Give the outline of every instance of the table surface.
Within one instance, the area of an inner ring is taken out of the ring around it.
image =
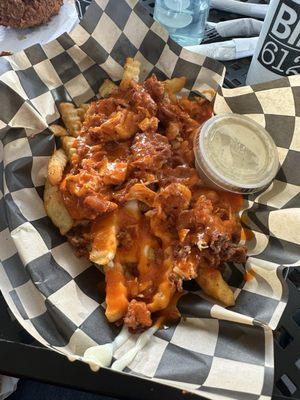
[[[118,380],[116,385],[116,375],[108,370],[101,370],[97,373],[92,373],[86,364],[78,362],[70,363],[67,358],[43,347],[37,342],[20,326],[11,313],[0,292],[0,373],[15,376],[31,378],[51,383],[88,391],[104,395],[114,396],[118,395],[119,398],[140,400],[141,394],[144,400],[151,399],[186,399],[186,395],[182,391],[127,375],[118,375]],[[290,291],[289,302],[285,312],[274,335],[275,365],[275,379],[273,400],[286,399],[300,399],[300,311],[299,307],[300,301],[300,271],[296,268],[291,268],[285,274]],[[244,85],[248,68],[251,60],[247,58],[236,61],[231,61],[224,63],[227,69],[224,85],[231,88]],[[215,10],[211,10],[209,20],[215,22],[227,19],[231,19],[241,17],[235,14],[221,13]],[[76,0],[79,17],[82,18],[91,0]],[[150,14],[154,1],[144,0],[144,4],[148,7]],[[189,400],[199,399],[199,396],[190,395]]]

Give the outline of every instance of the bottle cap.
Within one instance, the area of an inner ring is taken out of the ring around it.
[[[279,160],[276,146],[272,138],[264,128],[250,118],[236,114],[220,114],[210,119],[204,123],[195,138],[194,146],[195,160],[196,167],[201,177],[211,186],[215,188],[232,192],[245,194],[257,192],[268,186],[276,175],[279,167]]]

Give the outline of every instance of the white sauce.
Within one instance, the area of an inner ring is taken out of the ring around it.
[[[89,365],[90,369],[94,372],[96,372],[100,369],[100,365],[92,361],[86,361],[85,359],[85,362]]]
[[[257,133],[241,122],[238,123],[229,121],[224,124],[217,126],[205,140],[205,145],[206,149],[209,153],[208,157],[213,166],[226,176],[231,178],[240,183],[249,182],[257,182],[258,177],[263,175],[270,162],[268,147],[265,140]]]
[[[76,362],[74,361],[78,360],[78,356],[69,354],[70,355],[67,355],[68,360],[71,362]]]
[[[124,355],[114,362],[111,368],[114,370],[121,371],[131,363],[136,356],[138,352],[142,350],[146,345],[149,341],[155,332],[159,329],[158,326],[154,325],[146,331],[140,335],[134,347],[132,348],[126,353]]]
[[[98,367],[106,367],[110,366],[114,352],[124,343],[128,340],[130,334],[127,328],[124,325],[119,335],[115,338],[113,342],[102,345],[92,346],[86,350],[83,357],[83,361],[89,363],[92,370],[94,370],[96,364]]]
[[[229,186],[236,188],[259,189],[269,184],[276,174],[279,166],[278,153],[274,141],[264,128],[249,118],[235,114],[221,114],[212,118],[205,123],[202,128],[199,136],[195,143],[196,166],[200,173],[204,173],[205,176],[221,186],[230,190]]]

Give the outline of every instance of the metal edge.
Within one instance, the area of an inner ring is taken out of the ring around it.
[[[71,363],[66,357],[46,348],[41,348],[0,339],[0,359],[5,359],[5,368],[0,363],[0,373],[16,377],[34,379],[43,382],[113,397],[118,396],[119,399],[130,400],[163,400],[167,399],[178,400],[209,400],[201,395],[195,394],[135,376],[116,372],[103,368],[96,372],[92,372],[87,364],[77,361]]]

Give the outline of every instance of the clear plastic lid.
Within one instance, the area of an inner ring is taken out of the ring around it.
[[[277,149],[273,140],[266,130],[254,121],[247,117],[236,114],[220,114],[210,119],[202,126],[201,130],[195,139],[194,149],[196,162],[196,167],[201,175],[211,184],[225,190],[238,193],[251,193],[259,191],[268,186],[275,176],[279,167],[279,162]]]

